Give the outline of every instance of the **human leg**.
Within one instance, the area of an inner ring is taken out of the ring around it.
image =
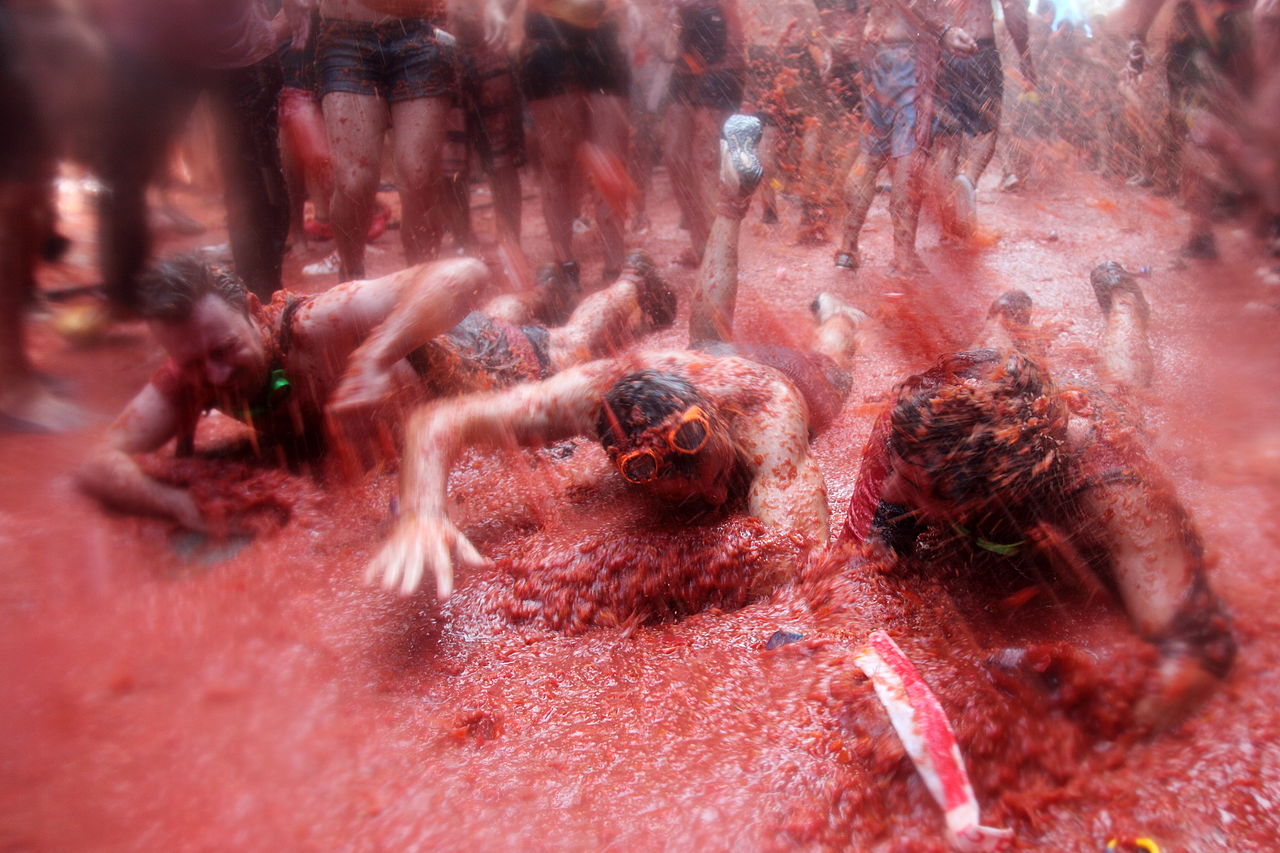
[[[364,249],[379,180],[383,136],[387,128],[388,112],[386,104],[378,96],[338,91],[324,95],[322,106],[331,146],[334,170],[334,194],[331,209],[334,237],[341,265],[340,280],[364,278]]]
[[[104,291],[114,306],[128,310],[133,304],[134,279],[147,263],[152,246],[148,218],[147,189],[162,169],[173,142],[197,95],[195,82],[143,62],[122,50],[112,55],[106,115],[110,116],[98,153],[97,169],[104,191],[98,194],[98,234]]]
[[[281,87],[281,73],[274,56],[253,66],[222,72],[211,90],[218,110],[218,145],[220,166],[224,180],[230,245],[237,270],[251,291],[266,303],[281,286],[282,260],[289,224],[288,192],[285,185],[278,144],[278,100]]]
[[[612,171],[621,178],[625,177],[630,135],[625,98],[611,94],[591,93],[587,97],[587,107],[590,125],[590,139],[607,159]],[[619,272],[624,260],[624,229],[627,194],[622,192],[612,192],[598,185],[597,224],[604,246],[606,282]]]
[[[893,268],[898,274],[909,275],[929,272],[916,252],[915,244],[921,199],[920,176],[923,169],[924,153],[917,149],[903,156],[893,158],[891,165],[892,182],[891,186],[890,209],[893,232]]]
[[[736,298],[740,223],[747,210],[751,198],[763,175],[756,151],[763,131],[759,118],[735,114],[725,121],[721,143],[720,199],[702,259],[698,281],[691,301],[690,342],[731,340],[734,309]]]
[[[630,254],[619,278],[611,285],[584,298],[564,325],[550,330],[549,354],[553,372],[586,360],[616,354],[645,330],[665,328],[673,321],[676,308],[676,295],[669,288],[645,253],[638,251]]]
[[[583,139],[587,129],[586,100],[580,94],[566,93],[531,101],[529,105],[533,121],[533,130],[541,163],[541,191],[543,211],[555,261],[562,265],[573,260],[572,239],[572,222],[577,210],[573,191],[577,144]]]
[[[868,153],[865,149],[859,152],[844,182],[844,194],[846,210],[840,245],[835,257],[835,265],[841,269],[855,270],[860,266],[861,258],[858,246],[859,236],[876,193],[876,179],[886,159],[885,155]]]

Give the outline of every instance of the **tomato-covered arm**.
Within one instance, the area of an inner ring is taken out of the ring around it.
[[[368,567],[368,580],[380,579],[383,587],[409,596],[417,591],[425,575],[434,575],[439,598],[448,598],[453,588],[454,564],[483,565],[486,561],[447,516],[447,486],[450,469],[467,447],[497,447],[512,443],[527,446],[551,442],[590,431],[594,425],[594,413],[610,375],[609,362],[594,362],[561,372],[549,379],[490,394],[478,394],[438,401],[421,408],[408,421],[400,479],[400,516],[391,537]]]

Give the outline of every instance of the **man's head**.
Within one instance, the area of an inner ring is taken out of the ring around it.
[[[891,416],[892,467],[900,490],[905,489],[929,518],[957,521],[978,517],[1021,504],[1033,496],[1050,493],[1060,472],[1068,413],[1048,375],[1033,361],[1020,354],[987,349],[946,355],[929,370],[902,383]]]
[[[679,502],[696,498],[718,505],[727,499],[729,479],[736,459],[732,444],[714,405],[680,375],[654,370],[642,370],[619,379],[605,395],[597,421],[597,433],[607,454],[623,478],[665,499]]]
[[[210,264],[197,256],[185,255],[163,261],[138,278],[137,311],[150,322],[153,333],[175,363],[185,372],[198,376],[216,387],[231,392],[252,393],[260,386],[266,373],[267,357],[258,325],[249,315],[249,297],[242,281],[226,267]]]

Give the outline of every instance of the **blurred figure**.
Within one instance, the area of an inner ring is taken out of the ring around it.
[[[439,219],[431,210],[439,201],[441,158],[449,112],[457,95],[456,50],[439,37],[438,28],[445,23],[445,0],[320,0],[321,28],[316,55],[322,104],[335,166],[336,188],[331,214],[340,263],[339,280],[364,278],[365,243],[375,211],[375,197],[379,185],[384,136],[389,128],[402,212],[401,234],[407,263],[416,264],[434,257],[441,241]]]
[[[712,184],[718,161],[718,132],[724,120],[741,107],[746,72],[743,33],[737,0],[670,0],[667,12],[673,28],[675,62],[670,85],[670,101],[666,116],[665,160],[682,217],[692,240],[692,253],[684,259],[692,266],[700,262],[711,224]]]
[[[309,36],[304,47],[294,48],[291,35],[278,49],[283,75],[279,112],[279,133],[282,162],[290,201],[290,231],[293,242],[305,243],[309,237],[326,240],[333,236],[329,213],[334,187],[333,164],[318,91],[315,63],[319,20],[318,11],[312,11]],[[314,219],[308,224],[304,219],[305,202],[308,198],[313,203]]]
[[[770,4],[746,0],[743,25],[748,38],[748,111],[758,115],[765,124],[760,159],[770,180],[761,186],[762,219],[767,225],[778,221],[778,192],[786,188],[801,195],[801,241],[823,228],[822,187],[829,183],[817,168],[825,111],[824,75],[832,62],[822,18],[813,0],[791,0]]]
[[[0,429],[60,430],[75,426],[79,420],[77,409],[51,392],[27,355],[23,321],[36,293],[35,268],[54,236],[52,186],[57,148],[42,111],[26,50],[34,47],[17,16],[43,16],[47,8],[28,9],[0,3]],[[58,20],[37,20],[28,17],[25,23],[37,27],[57,26]]]
[[[620,43],[621,30],[631,24],[632,7],[628,0],[528,0],[523,23],[523,44],[520,53],[522,85],[533,120],[534,145],[539,159],[543,210],[554,257],[564,277],[576,286],[581,273],[572,248],[573,222],[578,212],[579,195],[587,175],[595,182],[600,200],[596,212],[605,255],[605,281],[611,281],[622,266],[624,252],[623,219],[625,215],[628,147],[627,100],[630,87],[629,65]]]
[[[1113,25],[1129,37],[1128,57],[1121,73],[1121,91],[1132,94],[1146,72],[1146,36],[1161,9],[1173,1],[1173,19],[1165,52],[1169,102],[1165,118],[1169,148],[1166,157],[1180,158],[1183,199],[1192,217],[1191,232],[1181,250],[1189,258],[1216,259],[1217,247],[1211,225],[1216,189],[1209,178],[1216,166],[1211,152],[1217,129],[1243,121],[1257,79],[1252,42],[1251,5],[1247,0],[1131,0],[1112,17]],[[1188,137],[1195,143],[1189,147],[1183,144]],[[1274,63],[1274,55],[1265,61]]]
[[[1004,73],[995,40],[994,19],[991,0],[950,0],[942,5],[951,22],[965,30],[976,40],[977,50],[969,55],[943,54],[936,82],[936,111],[934,129],[936,165],[944,187],[942,193],[944,234],[963,240],[971,235],[976,224],[976,188],[995,151],[1002,109]],[[1019,54],[1019,66],[1025,91],[1033,91],[1036,86],[1035,68],[1031,59],[1026,0],[1001,0],[1005,26]]]
[[[1108,587],[1116,591],[1136,630],[1156,646],[1160,656],[1152,690],[1134,709],[1139,723],[1165,726],[1203,699],[1230,670],[1236,650],[1228,616],[1209,586],[1202,542],[1189,515],[1148,454],[1140,413],[1129,404],[1134,391],[1151,384],[1153,373],[1147,330],[1149,308],[1137,282],[1114,261],[1093,270],[1090,281],[1106,322],[1098,343],[1104,387],[1058,391],[1045,367],[1022,346],[1030,339],[1031,298],[1021,291],[1006,292],[992,307],[984,348],[943,356],[932,368],[903,382],[867,442],[842,538],[869,544],[885,561],[886,570],[926,566],[930,572],[966,563],[994,578],[1033,578],[1042,570],[1080,583],[1090,595]]]
[[[921,196],[919,185],[924,156],[920,145],[928,130],[918,126],[918,98],[922,64],[933,61],[935,45],[953,53],[972,54],[977,46],[966,30],[946,22],[937,6],[925,0],[918,0],[901,6],[890,0],[872,0],[864,32],[864,127],[860,142],[861,150],[845,180],[845,195],[848,207],[841,242],[834,260],[836,268],[856,271],[862,262],[857,242],[876,191],[876,178],[887,161],[891,163],[890,211],[893,228],[893,271],[908,276],[927,271],[916,252],[915,242]]]
[[[288,198],[280,162],[277,122],[282,73],[275,53],[277,41],[264,0],[91,0],[90,5],[108,36],[112,53],[110,88],[106,101],[107,128],[100,145],[99,171],[104,186],[100,206],[102,264],[107,296],[125,311],[133,308],[135,279],[148,259],[152,242],[148,227],[146,191],[162,170],[173,143],[198,94],[207,91],[215,113],[220,166],[224,177],[230,242],[237,269],[253,292],[265,300],[281,286],[282,257],[289,224]],[[284,0],[285,12],[299,46],[305,43],[309,0]]]
[[[476,154],[489,182],[499,242],[518,247],[521,237],[523,202],[519,169],[526,163],[523,104],[507,38],[508,18],[516,0],[501,0],[484,4],[454,0],[449,7],[449,26],[459,41],[462,74],[461,97],[465,109],[466,137],[469,149]]]

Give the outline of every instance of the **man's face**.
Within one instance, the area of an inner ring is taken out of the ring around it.
[[[240,311],[214,295],[208,293],[197,302],[190,317],[185,321],[173,323],[152,322],[152,330],[157,339],[185,375],[205,381],[221,391],[232,395],[250,395],[259,390],[267,376],[267,359],[261,338],[254,324]]]
[[[663,500],[675,503],[700,500],[716,506],[727,501],[729,482],[736,458],[731,445],[708,413],[700,406],[693,406],[648,431],[614,456],[614,463],[624,478]]]
[[[642,485],[644,489],[662,500],[674,503],[681,503],[698,500],[714,506],[722,505],[728,498],[728,488],[735,460],[732,450],[724,441],[713,440],[685,464],[678,466],[666,466],[656,479]]]

